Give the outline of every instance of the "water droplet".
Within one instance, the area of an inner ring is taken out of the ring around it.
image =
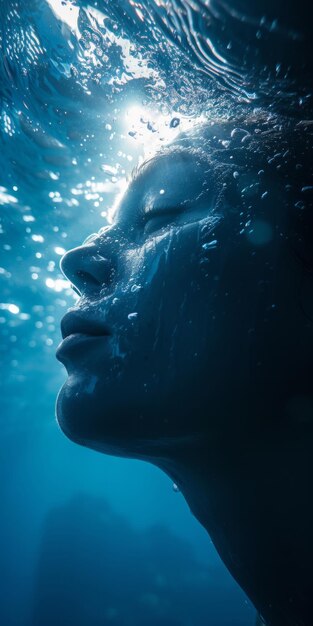
[[[127,317],[129,318],[127,319],[131,321],[137,318],[138,317],[138,313],[136,312],[131,312],[133,313],[129,313]]]
[[[218,241],[216,239],[204,244],[203,243],[202,247],[204,250],[213,249],[217,247],[217,245]]]
[[[176,128],[178,127],[180,123],[180,119],[178,117],[174,117],[174,119],[173,117],[170,123],[170,128]]]
[[[141,285],[134,284],[133,286],[132,284],[131,291],[132,293],[136,293],[137,292],[142,288]]]
[[[180,490],[176,483],[173,483],[172,487],[174,492],[178,493],[179,491],[180,493]]]
[[[147,129],[152,132],[154,133],[157,132],[157,128],[154,122],[149,121],[147,124]]]
[[[250,134],[247,130],[240,128],[234,128],[231,132],[231,139],[238,141],[242,141]]]
[[[295,205],[296,208],[302,210],[305,208],[305,203],[301,200],[300,200],[296,202]]]

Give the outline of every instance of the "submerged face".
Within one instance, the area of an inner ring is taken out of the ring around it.
[[[118,208],[114,223],[89,238],[84,245],[67,253],[62,261],[62,270],[80,293],[81,299],[62,321],[63,341],[57,355],[67,368],[68,378],[60,393],[57,410],[60,426],[72,439],[100,449],[112,448],[123,453],[137,451],[149,440],[164,440],[169,437],[183,437],[190,433],[190,420],[196,424],[192,409],[199,377],[208,356],[208,345],[214,352],[216,327],[214,301],[217,268],[216,239],[220,217],[215,213],[216,189],[209,175],[207,163],[198,154],[183,150],[158,157],[143,166],[131,183]],[[212,268],[208,274],[208,262]]]
[[[59,395],[57,406],[57,417],[62,430],[74,441],[105,452],[144,458],[169,454],[183,442],[212,437],[238,419],[250,392],[255,394],[254,379],[260,355],[255,348],[257,335],[260,341],[261,359],[269,379],[272,375],[271,367],[278,367],[274,357],[267,358],[265,344],[272,339],[268,323],[259,323],[266,315],[270,321],[273,311],[266,313],[273,300],[273,294],[266,291],[275,255],[275,211],[270,212],[273,223],[260,219],[254,235],[242,234],[242,216],[235,191],[225,189],[201,151],[187,146],[158,156],[143,166],[130,184],[118,208],[114,223],[89,238],[82,246],[68,252],[62,260],[62,270],[82,296],[62,321],[63,342],[56,353],[67,369],[68,377]]]

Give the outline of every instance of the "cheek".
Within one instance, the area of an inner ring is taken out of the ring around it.
[[[130,331],[126,336],[129,346],[126,350],[133,358],[132,360],[141,358],[143,363],[154,363],[156,367],[158,359],[167,359],[168,364],[172,363],[177,370],[179,362],[184,363],[188,360],[192,361],[205,350],[207,342],[214,331],[214,303],[216,296],[217,274],[219,262],[219,252],[217,248],[213,248],[207,252],[199,238],[199,229],[195,227],[187,229],[180,229],[147,243],[136,256],[141,259],[141,264],[137,263],[136,271],[129,271],[129,278],[133,284],[140,286],[132,305],[137,315],[133,318]]]

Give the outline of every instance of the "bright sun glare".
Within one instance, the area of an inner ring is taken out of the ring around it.
[[[78,35],[78,23],[79,7],[75,6],[75,4],[70,1],[65,3],[64,0],[45,0],[50,6],[55,15],[63,22],[74,32]]]

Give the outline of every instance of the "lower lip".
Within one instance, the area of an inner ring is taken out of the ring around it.
[[[67,357],[71,353],[72,353],[85,346],[96,344],[103,338],[109,335],[91,335],[76,333],[68,336],[61,342],[57,349],[56,353],[56,357],[61,361],[63,356]]]

